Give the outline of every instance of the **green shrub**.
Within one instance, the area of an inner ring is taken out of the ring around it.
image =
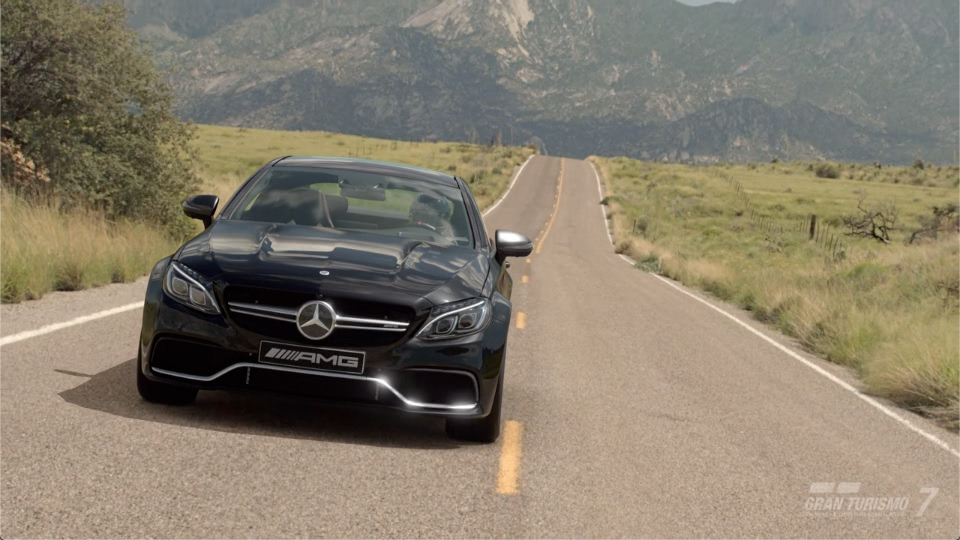
[[[824,163],[817,165],[814,172],[817,177],[824,178],[835,179],[839,177],[839,172],[837,168],[833,165],[827,163]]]
[[[109,219],[133,217],[164,225],[182,233],[189,227],[180,209],[181,200],[197,186],[192,147],[193,128],[180,122],[173,113],[174,94],[154,67],[153,62],[136,33],[126,26],[124,5],[110,2],[95,4],[73,0],[34,2],[30,0],[4,0],[0,91],[5,141],[10,143],[3,154],[2,169],[6,187],[26,196],[57,200],[63,208],[83,207],[100,209]],[[36,181],[36,175],[18,174],[18,165],[24,157],[40,169],[47,181]]]
[[[649,220],[644,216],[636,218],[634,225],[634,232],[639,233],[637,234],[645,235],[648,229],[649,225]]]

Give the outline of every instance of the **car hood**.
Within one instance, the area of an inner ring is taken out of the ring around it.
[[[452,246],[442,246],[417,240],[383,235],[303,226],[232,220],[219,220],[210,228],[185,244],[178,256],[180,262],[221,284],[240,284],[288,290],[310,291],[317,294],[402,303],[417,308],[465,299],[479,295],[489,270],[488,258],[481,250]]]

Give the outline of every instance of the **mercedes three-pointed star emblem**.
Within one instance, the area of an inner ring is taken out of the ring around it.
[[[325,338],[334,330],[336,319],[336,314],[332,307],[327,302],[317,300],[305,303],[300,308],[297,314],[297,327],[301,334],[311,340],[320,340]]]

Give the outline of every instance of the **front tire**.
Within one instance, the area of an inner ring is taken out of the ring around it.
[[[504,373],[501,372],[491,410],[486,417],[474,419],[446,418],[445,430],[448,436],[452,438],[483,443],[493,443],[499,438],[501,427],[501,417]]]
[[[160,403],[172,405],[187,405],[192,403],[196,398],[198,393],[197,389],[176,386],[150,380],[143,373],[140,356],[138,353],[137,366],[136,365],[137,374],[137,388],[140,395],[144,400],[155,403]]]

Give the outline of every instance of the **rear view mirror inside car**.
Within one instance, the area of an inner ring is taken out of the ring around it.
[[[349,198],[376,201],[386,201],[386,190],[378,186],[368,187],[364,187],[352,185],[345,182],[340,182],[340,195]]]

